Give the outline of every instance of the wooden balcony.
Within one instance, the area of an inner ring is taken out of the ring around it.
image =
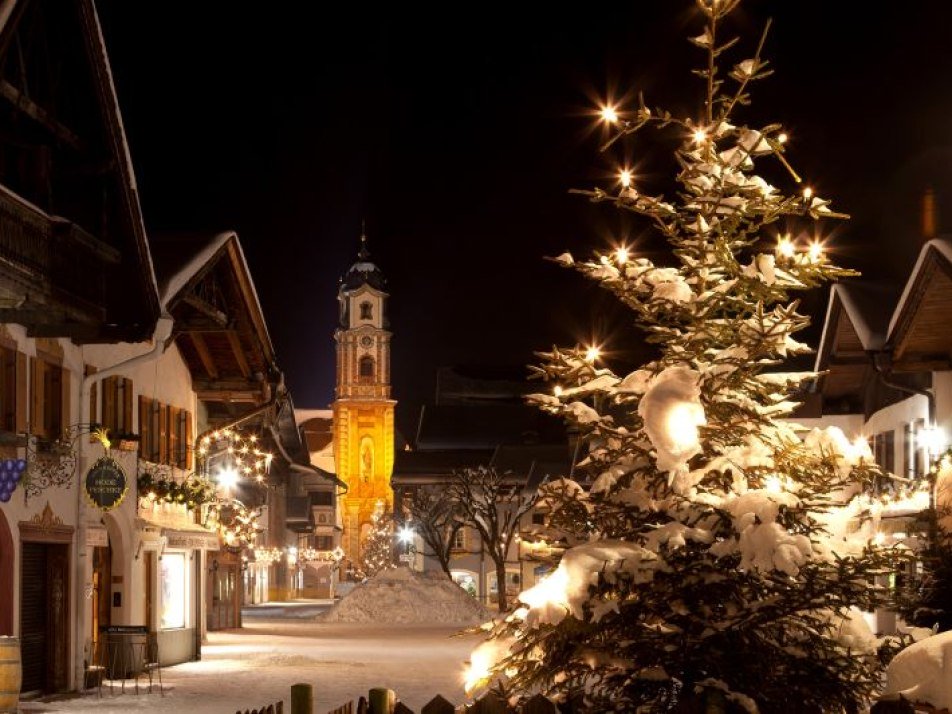
[[[76,225],[64,219],[52,216],[0,185],[0,323],[13,322],[26,325],[34,335],[71,336],[99,330],[106,316],[107,279],[121,261],[120,253]]]

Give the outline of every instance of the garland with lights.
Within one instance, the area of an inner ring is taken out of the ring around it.
[[[757,162],[772,160],[780,181],[802,182],[784,156],[790,141],[780,125],[743,126],[735,115],[750,104],[750,84],[772,73],[761,55],[767,31],[754,53],[725,72],[719,67],[737,40],[722,38],[722,22],[740,0],[696,0],[705,30],[690,40],[706,55],[697,73],[705,85],[701,117],[682,119],[639,102],[631,112],[605,105],[600,115],[615,135],[604,146],[629,149],[649,126],[676,140],[677,189],[667,197],[644,190],[630,166],[622,163],[615,186],[581,192],[595,202],[609,203],[642,221],[672,248],[669,263],[660,265],[622,245],[583,261],[566,252],[554,260],[601,285],[629,308],[660,356],[631,373],[614,374],[599,347],[556,348],[544,354],[536,375],[558,386],[530,400],[574,427],[588,453],[576,471],[582,481],[559,480],[546,485],[549,520],[572,543],[551,575],[520,595],[517,608],[495,622],[488,641],[472,653],[467,690],[493,684],[504,698],[526,699],[541,691],[586,711],[819,713],[862,710],[879,685],[882,665],[872,638],[851,637],[851,607],[869,611],[888,605],[888,590],[871,584],[892,570],[893,556],[873,543],[873,533],[851,530],[858,505],[847,501],[880,474],[865,442],[851,442],[834,426],[801,434],[783,420],[796,408],[795,393],[818,374],[778,371],[787,358],[812,351],[792,336],[810,323],[790,295],[854,273],[832,264],[818,238],[795,237],[805,222],[845,218],[808,187],[788,196],[753,171]]]
[[[197,509],[206,504],[213,502],[216,498],[215,485],[206,479],[193,474],[182,481],[178,481],[170,477],[164,477],[160,474],[147,471],[139,476],[137,483],[139,496],[147,498],[152,501],[181,504],[190,509]]]

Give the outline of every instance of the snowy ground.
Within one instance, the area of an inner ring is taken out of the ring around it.
[[[464,663],[480,637],[474,636],[453,637],[459,629],[453,626],[379,625],[316,622],[306,618],[323,608],[269,608],[245,617],[243,630],[211,634],[202,654],[202,660],[162,669],[165,694],[132,694],[127,684],[125,695],[111,694],[106,684],[101,700],[94,690],[91,694],[61,701],[20,703],[22,713],[59,712],[90,712],[120,714],[127,712],[181,712],[189,714],[229,714],[283,699],[287,708],[291,684],[308,682],[314,686],[315,714],[321,714],[367,692],[370,687],[383,686],[396,690],[399,699],[416,712],[438,692],[455,704],[465,700],[462,688]]]

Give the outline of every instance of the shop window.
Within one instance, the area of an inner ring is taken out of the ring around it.
[[[360,305],[360,320],[373,320],[373,307],[372,303],[368,302],[361,302]]]
[[[62,438],[67,427],[70,411],[70,399],[69,372],[53,361],[40,356],[31,358],[30,388],[32,397],[30,423],[32,433],[42,439],[54,440]]]
[[[0,347],[0,431],[21,433],[26,431],[27,427],[26,413],[27,399],[27,383],[26,356],[10,347]]]
[[[160,577],[160,629],[175,629],[184,628],[186,624],[186,609],[187,599],[186,576],[186,561],[184,553],[171,553],[167,552],[159,559]]]
[[[363,356],[359,362],[359,377],[361,382],[368,382],[373,381],[375,368],[374,358],[368,356]]]

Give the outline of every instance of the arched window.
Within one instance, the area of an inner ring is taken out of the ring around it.
[[[371,302],[364,302],[360,303],[360,320],[373,320],[373,306]]]
[[[361,382],[366,382],[373,381],[375,372],[375,363],[373,358],[369,356],[364,356],[359,361],[359,377]]]

